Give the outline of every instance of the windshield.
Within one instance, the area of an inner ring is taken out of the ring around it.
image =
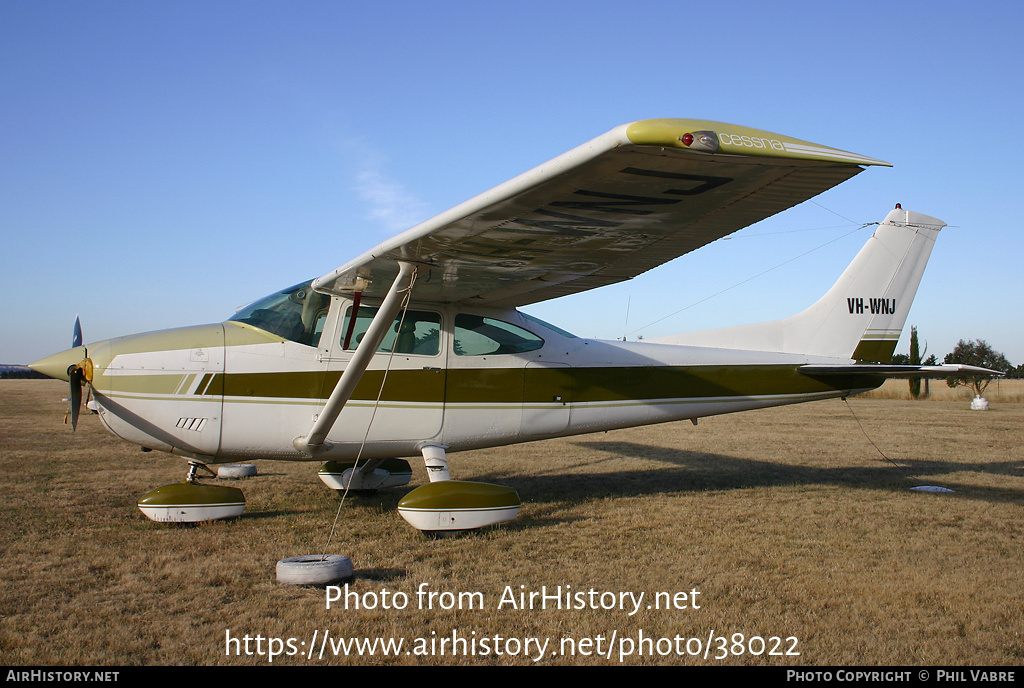
[[[281,337],[304,345],[315,346],[319,344],[320,337],[329,306],[329,298],[312,290],[310,280],[275,293],[252,303],[239,310],[229,321],[244,323]]]

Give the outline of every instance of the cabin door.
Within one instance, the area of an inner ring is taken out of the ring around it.
[[[441,312],[411,309],[398,314],[330,434],[331,441],[360,442],[369,425],[368,441],[406,440],[426,440],[435,438],[440,432],[443,420],[446,376],[446,359]],[[353,305],[349,302],[345,304],[344,316],[337,334],[337,351],[332,355],[328,378],[330,390],[347,366],[377,311],[376,305],[360,305],[355,323],[349,328]]]

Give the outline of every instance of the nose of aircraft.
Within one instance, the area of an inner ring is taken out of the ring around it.
[[[69,368],[82,362],[87,355],[85,346],[79,346],[50,356],[30,364],[30,368],[49,377],[66,381],[70,381]]]

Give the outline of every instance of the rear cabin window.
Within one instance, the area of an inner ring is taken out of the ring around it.
[[[408,310],[403,318],[401,313],[397,316],[378,349],[383,352],[392,352],[400,354],[437,355],[440,351],[440,315],[432,312]],[[378,310],[377,308],[360,306],[347,350],[355,350],[365,334]],[[348,307],[341,332],[340,344],[344,345],[345,335],[348,331],[352,308]]]
[[[455,319],[454,353],[458,356],[474,356],[523,353],[541,348],[544,344],[544,340],[526,329],[506,322],[482,316],[466,314],[458,314]]]

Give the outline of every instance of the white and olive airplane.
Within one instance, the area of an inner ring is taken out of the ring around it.
[[[32,364],[33,369],[71,382],[73,423],[86,384],[106,428],[128,442],[186,457],[190,464],[187,481],[155,489],[138,502],[145,515],[159,521],[195,521],[240,516],[245,505],[241,490],[195,482],[196,469],[212,464],[261,459],[326,462],[320,476],[335,489],[373,489],[409,483],[411,471],[403,457],[423,456],[430,480],[400,501],[399,510],[413,526],[427,531],[477,528],[514,518],[521,502],[512,488],[450,479],[446,455],[456,451],[700,417],[851,395],[879,386],[890,375],[959,373],[965,366],[888,366],[942,221],[900,208],[890,212],[833,287],[809,309],[783,320],[639,342],[585,340],[521,312],[516,308],[626,280],[816,195],[882,161],[765,131],[708,121],[661,119],[625,124],[374,247],[326,275],[280,291],[239,310],[226,322],[128,336],[73,348]]]

